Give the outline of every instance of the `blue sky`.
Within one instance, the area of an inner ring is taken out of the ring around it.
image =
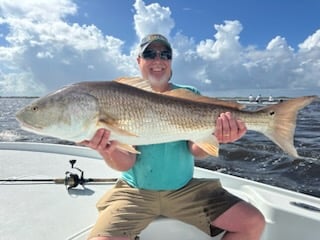
[[[318,94],[320,87],[320,24],[319,19],[320,1],[316,0],[297,1],[283,0],[194,0],[182,1],[164,0],[160,1],[138,0],[32,0],[24,1],[0,0],[0,95],[41,95],[73,82],[89,80],[110,80],[122,76],[135,76],[139,74],[135,59],[137,46],[140,39],[148,33],[159,32],[167,36],[172,44],[174,51],[173,66],[174,70],[173,81],[178,83],[194,85],[207,95],[224,96],[245,96],[249,94],[280,95],[292,96]]]
[[[197,41],[212,37],[214,33],[213,25],[222,23],[226,20],[239,20],[242,24],[244,29],[241,33],[241,43],[245,45],[254,45],[260,48],[265,48],[269,41],[276,36],[280,35],[286,38],[289,45],[296,49],[298,44],[305,40],[306,37],[320,28],[320,24],[318,19],[320,8],[320,1],[316,0],[299,1],[283,0],[194,0],[180,1],[166,0],[156,1],[144,0],[145,5],[157,2],[162,6],[171,8],[171,15],[175,22],[175,27],[171,33],[173,34],[180,32],[187,36],[192,37]],[[83,24],[92,23],[99,27],[104,33],[110,33],[119,38],[124,39],[131,45],[136,39],[136,35],[132,24],[134,11],[133,6],[133,0],[78,0],[79,14],[70,20]],[[117,26],[113,23],[117,22]]]

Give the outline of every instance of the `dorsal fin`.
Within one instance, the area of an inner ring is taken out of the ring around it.
[[[178,89],[171,90],[163,93],[162,94],[169,96],[186,99],[194,101],[206,103],[228,107],[240,110],[244,108],[245,106],[235,102],[227,101],[216,98],[204,96],[199,95],[189,90],[180,88]]]
[[[193,101],[201,102],[206,103],[213,104],[236,109],[242,109],[246,106],[236,103],[237,102],[225,101],[220,99],[209,97],[199,95],[189,90],[181,88],[168,91],[161,93],[155,92],[151,87],[148,81],[139,77],[122,77],[120,78],[114,80],[114,81],[119,83],[128,85],[139,88],[143,90],[155,93],[179,98],[186,99]]]
[[[139,77],[122,77],[114,80],[113,81],[123,84],[124,84],[138,88],[139,88],[146,91],[154,92],[150,85],[148,81]]]

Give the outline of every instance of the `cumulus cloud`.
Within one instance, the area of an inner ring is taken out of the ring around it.
[[[6,0],[0,1],[1,16],[0,24],[6,24],[10,30],[5,39],[9,47],[0,46],[0,66],[3,72],[0,80],[0,84],[7,87],[2,88],[0,94],[5,95],[28,95],[41,94],[59,87],[76,81],[91,80],[104,80],[106,77],[110,79],[125,75],[137,75],[137,69],[130,64],[125,63],[132,61],[131,56],[126,56],[122,52],[123,41],[112,36],[105,35],[95,25],[85,25],[81,26],[76,23],[70,24],[63,19],[69,14],[75,14],[77,9],[75,4],[67,0],[59,0],[43,1],[39,0],[27,1],[27,3],[18,3],[14,1]],[[18,92],[14,86],[18,82],[25,85]],[[40,83],[41,89],[37,87]],[[43,9],[49,9],[45,12]]]
[[[158,3],[153,3],[146,6],[142,0],[137,0],[133,5],[137,13],[134,16],[134,27],[139,38],[141,39],[148,34],[155,33],[161,33],[165,36],[168,37],[175,24],[173,19],[171,17],[171,10],[167,7],[163,7]]]
[[[81,25],[67,21],[67,17],[79,14],[77,6],[72,0],[56,0],[46,1],[36,0],[22,1],[0,0],[0,27],[4,27],[7,31],[0,36],[5,42],[0,48],[0,95],[40,95],[69,83],[86,80],[108,80],[121,76],[133,76],[139,74],[135,60],[138,41],[131,46],[132,51],[126,54],[123,50],[125,41],[103,32],[96,26],[91,24]],[[273,91],[277,89],[283,89],[287,91],[306,88],[315,89],[320,88],[320,29],[310,35],[294,50],[282,36],[276,36],[270,40],[265,49],[258,49],[253,46],[243,46],[240,40],[241,33],[244,27],[238,20],[226,20],[222,23],[207,23],[212,25],[212,38],[195,42],[192,36],[186,36],[179,32],[174,34],[175,22],[169,7],[154,3],[147,5],[141,0],[136,0],[133,5],[134,11],[133,15],[134,27],[138,40],[150,33],[161,33],[168,37],[174,50],[173,71],[173,81],[183,84],[191,84],[206,92],[234,90],[231,94],[240,95],[247,89]]]

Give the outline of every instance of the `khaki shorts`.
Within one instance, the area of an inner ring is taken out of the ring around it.
[[[103,236],[126,237],[133,239],[157,217],[162,216],[176,219],[195,226],[209,235],[214,236],[222,232],[224,230],[214,228],[210,223],[220,215],[236,203],[240,201],[240,199],[232,195],[222,188],[219,180],[215,179],[193,179],[184,187],[174,191],[153,191],[137,189],[130,186],[123,180],[119,180],[112,189],[105,194],[97,203],[97,207],[99,211],[99,217],[88,238]]]

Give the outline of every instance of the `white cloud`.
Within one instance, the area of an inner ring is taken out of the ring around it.
[[[95,25],[81,25],[66,21],[67,16],[79,14],[76,4],[70,0],[30,1],[22,1],[0,0],[0,27],[5,25],[9,32],[1,35],[6,41],[6,45],[0,47],[0,95],[40,95],[69,83],[77,81],[90,80],[108,80],[121,76],[133,76],[139,74],[135,61],[137,44],[133,44],[131,53],[125,55],[123,48],[126,43],[122,40],[104,33]],[[191,36],[186,36],[179,32],[174,34],[175,22],[171,14],[170,8],[156,3],[147,5],[141,0],[136,0],[133,6],[135,11],[133,15],[134,28],[139,39],[147,34],[157,32],[161,33],[169,38],[174,49],[173,72],[173,81],[183,84],[191,84],[206,92],[218,90],[238,89],[239,93],[243,93],[245,89],[254,89],[258,91],[262,89],[299,89],[307,86],[315,89],[320,87],[320,30],[307,37],[296,52],[288,45],[284,37],[277,36],[270,40],[265,49],[257,49],[251,46],[241,46],[240,36],[244,26],[238,21],[227,20],[219,24],[215,24],[212,30],[212,38],[196,42]]]
[[[238,58],[241,47],[239,41],[239,35],[242,30],[242,24],[238,21],[225,21],[225,25],[213,25],[217,32],[214,36],[216,40],[208,39],[200,42],[200,43],[197,47],[197,51],[199,55],[206,60],[215,60],[223,58],[233,59],[234,57]]]
[[[168,37],[175,24],[173,19],[171,17],[171,10],[167,7],[163,7],[158,3],[153,3],[146,6],[142,0],[136,0],[134,6],[136,13],[134,16],[134,25],[137,35],[141,39],[148,34],[155,33],[162,33],[163,35]]]
[[[319,52],[320,44],[320,29],[319,29],[312,35],[307,38],[303,43],[299,44],[300,51],[311,51],[313,49],[318,49]]]
[[[11,97],[12,96],[29,96],[31,92],[32,94],[33,95],[39,95],[43,94],[45,90],[45,86],[40,82],[35,82],[32,75],[26,72],[22,72],[20,73],[11,73],[3,75],[4,74],[0,73],[0,96],[2,95],[6,96],[9,92]]]
[[[0,7],[3,17],[0,23],[8,25],[10,30],[9,34],[6,37],[9,47],[0,47],[0,66],[3,70],[0,82],[3,87],[2,94],[13,95],[17,95],[17,88],[13,88],[19,81],[19,86],[23,84],[27,85],[38,86],[38,83],[43,83],[42,88],[37,89],[34,87],[19,88],[19,94],[24,90],[26,95],[31,95],[44,93],[75,81],[92,80],[107,80],[124,75],[137,75],[137,68],[131,64],[127,64],[127,62],[133,62],[132,57],[122,54],[122,49],[123,41],[111,36],[104,36],[100,29],[93,25],[85,25],[81,26],[77,23],[71,24],[65,22],[63,18],[67,15],[76,13],[76,8],[75,4],[67,0],[37,1],[23,3],[13,1],[0,1]],[[16,75],[12,75],[13,68]],[[26,81],[21,81],[24,76]],[[42,9],[48,9],[46,12]]]
[[[186,51],[174,61],[179,62],[179,69],[174,71],[176,77],[207,91],[235,89],[255,89],[256,93],[262,89],[267,89],[271,93],[270,89],[286,89],[290,95],[290,89],[299,89],[307,87],[311,88],[315,87],[313,94],[317,94],[317,89],[320,85],[320,65],[319,31],[309,37],[304,43],[300,45],[300,50],[296,53],[287,43],[284,37],[277,36],[268,43],[266,49],[258,50],[252,47],[244,47],[239,42],[242,26],[239,21],[226,21],[221,25],[215,25],[216,34],[214,35],[214,39],[205,39],[196,44],[196,52],[193,52],[193,57],[191,62],[186,60],[191,52]]]
[[[24,19],[28,19],[32,21],[45,21],[52,22],[57,21],[70,14],[75,14],[77,10],[77,6],[72,1],[58,0],[42,1],[44,0],[30,0],[21,2],[9,0],[0,0],[1,12],[6,19],[15,18],[18,16],[23,16]]]

